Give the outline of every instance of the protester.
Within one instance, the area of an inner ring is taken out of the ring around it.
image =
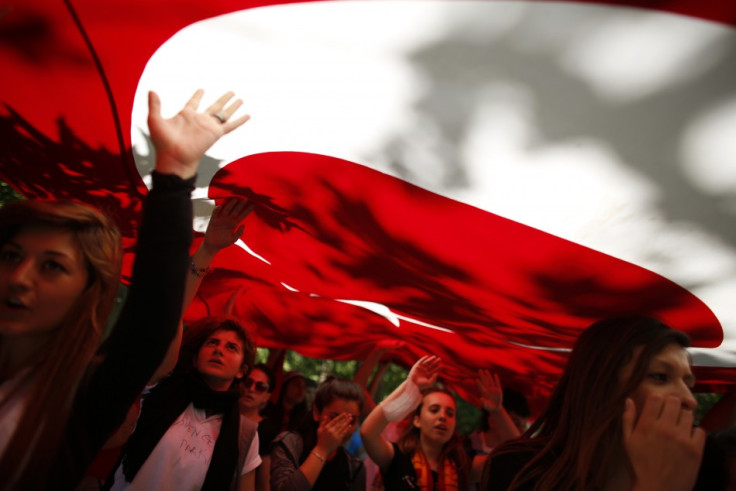
[[[241,410],[243,414],[254,422],[258,423],[263,419],[259,412],[264,407],[271,396],[275,382],[275,378],[273,373],[267,365],[261,363],[254,366],[242,384],[240,404]],[[256,469],[256,484],[255,486],[258,491],[268,491],[270,488],[270,451],[264,453],[260,444],[259,453],[263,463]],[[260,443],[261,429],[260,425],[258,429]]]
[[[641,316],[627,316],[599,321],[584,331],[575,344],[564,373],[545,410],[520,439],[501,445],[489,457],[483,477],[483,489],[496,490],[627,489],[691,490],[699,467],[705,435],[701,429],[693,428],[694,411],[697,404],[691,392],[694,380],[686,347],[690,341],[687,336],[652,318]]]
[[[120,463],[111,482],[111,489],[164,489],[189,490],[208,489],[215,490],[230,489],[253,490],[255,485],[255,469],[261,462],[258,452],[258,440],[255,423],[241,414],[239,403],[240,390],[237,386],[253,364],[256,348],[243,326],[232,318],[209,317],[192,324],[184,333],[180,357],[173,373],[144,394],[140,415],[135,430],[125,446]]]
[[[279,435],[273,444],[271,459],[271,489],[277,491],[322,490],[326,491],[343,490],[364,490],[366,483],[364,468],[362,462],[348,454],[343,447],[357,426],[364,403],[363,389],[356,382],[330,377],[319,386],[315,395],[311,417],[298,432],[286,432]]]
[[[292,431],[297,429],[301,426],[305,419],[309,417],[306,399],[306,388],[307,382],[306,377],[301,373],[296,371],[286,372],[281,382],[279,394],[276,403],[268,403],[261,413],[263,418],[259,424],[259,435],[262,439],[261,444],[261,455],[268,455],[273,441],[277,435],[284,431]]]
[[[39,489],[51,484],[58,489],[71,489],[110,434],[121,425],[129,408],[160,363],[175,334],[180,315],[185,274],[188,268],[192,218],[190,196],[199,159],[216,140],[243,124],[248,116],[230,120],[242,101],[231,102],[232,92],[224,95],[202,113],[196,112],[204,92],[198,90],[176,117],[163,119],[157,94],[150,92],[148,122],[156,154],[153,188],[146,198],[129,297],[105,346],[99,350],[101,335],[117,292],[121,258],[120,234],[109,219],[88,207],[67,202],[26,201],[6,205],[0,212],[0,453],[0,483],[4,488]]]
[[[406,380],[371,412],[362,425],[361,434],[368,455],[380,468],[386,490],[435,489],[444,490],[467,489],[470,483],[479,481],[483,458],[475,462],[471,461],[456,431],[457,413],[456,403],[451,393],[439,387],[432,387],[439,373],[440,359],[434,356],[425,356],[415,363]],[[482,402],[494,419],[494,424],[512,437],[519,434],[501,405],[501,388],[497,378],[482,370],[478,376]],[[389,443],[381,433],[389,423],[401,420],[411,414],[407,428],[398,443]]]

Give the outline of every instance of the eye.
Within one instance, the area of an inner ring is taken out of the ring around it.
[[[4,248],[0,253],[0,261],[6,263],[10,263],[17,262],[20,258],[20,254],[16,251],[10,249]]]
[[[647,378],[648,378],[656,382],[658,382],[662,383],[667,381],[667,374],[662,372],[654,372],[647,374]]]
[[[227,346],[228,350],[233,352],[236,353],[239,351],[239,346],[233,343],[228,343]]]
[[[68,273],[68,269],[62,264],[56,261],[52,260],[48,260],[43,263],[43,267],[45,271],[53,272]]]
[[[205,345],[210,346],[215,346],[219,343],[216,342],[218,341],[214,339],[208,339],[205,344]]]
[[[447,410],[449,411],[446,411],[447,416],[451,418],[454,418],[455,414],[456,413],[452,410]]]

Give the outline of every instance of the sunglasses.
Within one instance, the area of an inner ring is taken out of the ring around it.
[[[254,391],[258,393],[262,393],[268,391],[269,387],[267,383],[260,381],[256,382],[251,378],[246,378],[243,383],[244,387],[249,390],[254,385]]]

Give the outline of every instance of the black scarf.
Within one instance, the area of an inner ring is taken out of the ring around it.
[[[143,407],[134,432],[128,440],[122,455],[122,466],[126,481],[131,482],[156,445],[168,429],[191,402],[197,409],[205,409],[208,414],[219,413],[223,415],[220,431],[213,450],[212,460],[209,465],[202,490],[217,491],[229,489],[238,470],[239,413],[238,392],[233,390],[224,392],[214,391],[196,375],[174,375],[161,382],[144,398]]]

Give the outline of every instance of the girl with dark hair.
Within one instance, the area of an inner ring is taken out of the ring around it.
[[[264,407],[271,396],[275,382],[275,376],[269,367],[263,363],[259,363],[254,366],[242,384],[242,393],[240,401],[241,410],[245,416],[256,423],[260,423],[262,417],[259,412]],[[256,481],[255,485],[257,490],[262,491],[270,489],[270,451],[264,450],[263,445],[263,440],[261,436],[261,428],[260,424],[258,428],[259,446],[259,454],[262,460],[262,464],[256,469]]]
[[[254,470],[260,463],[255,423],[241,414],[239,404],[240,390],[238,386],[254,361],[255,346],[241,324],[231,318],[209,317],[192,324],[185,331],[178,363],[173,373],[144,394],[139,418],[135,429],[123,451],[121,462],[113,476],[111,488],[115,490],[125,489],[130,486],[136,489],[212,489],[254,489]]]
[[[691,490],[694,483],[704,442],[704,431],[691,427],[697,403],[691,392],[694,381],[686,348],[689,344],[688,336],[650,317],[630,316],[599,321],[585,330],[575,344],[562,377],[543,413],[519,440],[508,442],[494,450],[486,464],[483,479],[484,489],[499,490],[648,489]]]
[[[365,470],[361,461],[348,454],[343,447],[356,429],[365,400],[363,390],[357,383],[332,376],[322,383],[317,389],[313,403],[312,416],[298,432],[285,432],[278,436],[273,444],[271,458],[271,489],[275,491],[323,490],[327,491],[340,490],[364,490],[366,483]]]
[[[125,305],[105,346],[100,350],[101,336],[117,292],[121,258],[120,234],[110,220],[85,205],[67,202],[22,201],[5,206],[0,212],[0,436],[0,488],[39,489],[51,484],[58,489],[72,489],[108,436],[123,422],[127,411],[162,360],[177,329],[188,262],[192,220],[190,197],[199,160],[214,142],[246,121],[247,116],[227,121],[241,105],[241,101],[229,102],[233,93],[226,94],[203,112],[196,111],[204,92],[198,91],[175,117],[165,120],[160,113],[160,100],[154,92],[149,93],[149,127],[156,154],[153,188],[146,198],[131,286]]]
[[[379,466],[386,490],[403,490],[422,489],[443,491],[450,490],[468,490],[470,483],[479,481],[484,456],[471,462],[456,430],[457,410],[455,399],[449,391],[433,385],[439,373],[440,359],[434,356],[424,356],[413,366],[406,380],[371,412],[361,427],[361,435],[368,455]],[[493,425],[510,438],[519,435],[515,426],[501,405],[501,388],[498,378],[485,371],[480,371],[478,383],[484,407],[488,410]],[[398,422],[410,415],[406,429],[398,443],[390,443],[381,433],[390,422]]]
[[[269,367],[262,363],[255,364],[242,383],[242,395],[240,401],[241,410],[250,419],[257,423],[263,419],[259,412],[264,407],[271,396],[275,382],[275,376]]]

